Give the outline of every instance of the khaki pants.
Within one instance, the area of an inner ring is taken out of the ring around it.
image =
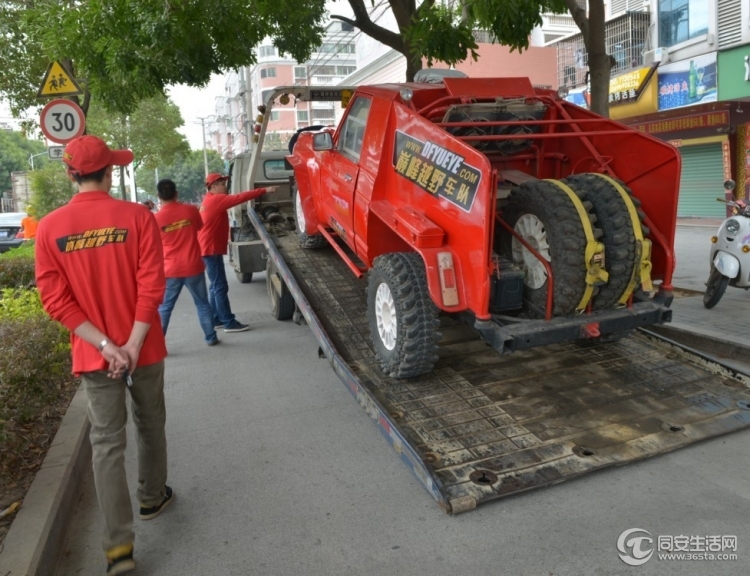
[[[104,518],[105,527],[103,541],[105,551],[120,545],[133,543],[133,510],[125,472],[124,452],[126,447],[126,432],[127,414],[125,381],[110,379],[104,371],[82,373],[82,378],[89,402],[88,415],[91,425],[90,437],[94,478],[99,506]],[[165,485],[167,478],[167,453],[165,429],[166,415],[164,397],[164,361],[152,365],[139,367],[132,374],[133,385],[130,389],[132,417],[137,430],[138,465],[138,482],[137,497],[140,504],[146,507],[158,505],[165,496]]]

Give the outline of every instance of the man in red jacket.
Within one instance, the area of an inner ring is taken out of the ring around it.
[[[133,421],[137,430],[138,460],[138,499],[140,503],[140,518],[146,520],[156,517],[175,498],[172,489],[167,486],[167,455],[165,430],[164,367],[166,348],[157,310],[163,296],[165,284],[161,240],[154,216],[142,205],[116,200],[109,195],[114,165],[123,166],[132,162],[133,154],[128,150],[112,150],[99,138],[87,135],[67,143],[63,156],[69,178],[78,185],[78,192],[68,204],[47,215],[39,224],[36,240],[36,282],[47,314],[71,330],[73,372],[81,376],[87,395],[93,470],[98,501],[104,518],[103,546],[106,554],[108,576],[133,571],[133,512],[125,471],[124,454],[126,443],[126,388],[130,391]]]
[[[164,300],[159,309],[163,330],[166,335],[171,315],[183,286],[188,288],[197,309],[199,322],[203,330],[207,345],[213,346],[219,343],[213,323],[213,315],[209,304],[204,272],[205,268],[201,255],[198,240],[198,232],[203,226],[202,218],[197,207],[179,202],[175,183],[167,178],[157,182],[157,191],[162,207],[155,216],[160,230],[164,254],[166,285]]]
[[[228,288],[223,257],[227,252],[229,236],[229,223],[226,211],[230,208],[276,190],[277,187],[261,188],[234,195],[228,195],[227,186],[228,177],[218,173],[211,173],[206,178],[207,193],[200,209],[204,225],[199,232],[199,241],[203,258],[210,282],[209,299],[214,319],[214,326],[219,327],[223,325],[225,332],[239,332],[249,330],[249,326],[238,321],[232,312],[228,297]]]

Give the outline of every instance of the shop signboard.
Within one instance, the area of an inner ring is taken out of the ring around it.
[[[750,97],[750,45],[745,45],[738,48],[719,53],[718,58],[719,81],[718,88],[718,94],[719,100],[730,100]]]
[[[717,52],[712,52],[701,56],[668,64],[660,67],[658,71],[659,110],[662,111],[680,107],[717,101]]]
[[[583,89],[571,90],[565,99],[570,102],[583,108],[589,109],[588,98],[588,92],[587,88],[581,88]]]

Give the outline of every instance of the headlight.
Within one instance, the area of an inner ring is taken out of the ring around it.
[[[726,227],[727,232],[731,234],[734,234],[738,232],[740,228],[740,222],[734,219],[729,219],[726,223],[725,227]]]

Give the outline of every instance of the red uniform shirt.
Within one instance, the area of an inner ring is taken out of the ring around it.
[[[199,210],[194,206],[177,202],[171,202],[163,205],[155,217],[160,230],[164,254],[165,277],[170,278],[183,278],[197,275],[203,272],[205,267],[201,257],[200,247],[198,241],[198,231],[202,228],[203,224]]]
[[[135,320],[151,324],[139,356],[138,366],[154,364],[166,358],[166,348],[158,312],[165,288],[162,250],[158,227],[153,215],[142,205],[116,200],[103,191],[77,193],[70,202],[42,219],[37,232],[35,253],[37,284],[44,307],[51,317],[71,330],[73,369],[74,374],[107,369],[108,364],[96,348],[73,334],[74,330],[88,319],[116,345],[124,345],[129,338]]]
[[[227,247],[229,236],[229,223],[226,211],[230,208],[251,200],[265,193],[265,188],[260,188],[234,195],[207,193],[202,203],[200,211],[204,225],[198,235],[202,256],[221,255],[227,254]]]

